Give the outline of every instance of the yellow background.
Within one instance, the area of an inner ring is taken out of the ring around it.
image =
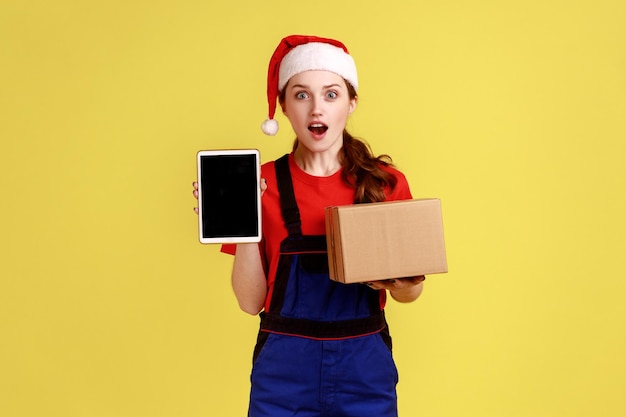
[[[191,184],[195,177],[195,154],[198,149],[258,147],[265,162],[289,150],[294,135],[283,116],[278,137],[265,137],[258,128],[266,115],[265,81],[268,58],[281,37],[295,32],[343,39],[358,63],[361,86],[359,107],[349,123],[350,130],[370,143],[376,153],[389,153],[408,177],[415,196],[442,198],[450,273],[428,277],[422,298],[412,305],[391,304],[388,309],[400,373],[399,398],[401,416],[528,417],[625,416],[626,373],[626,269],[624,265],[626,197],[626,3],[620,0],[432,1],[190,1],[5,1],[0,2],[0,415],[82,417],[243,416],[247,407],[248,379],[258,320],[239,311],[228,282],[232,259],[198,243]]]

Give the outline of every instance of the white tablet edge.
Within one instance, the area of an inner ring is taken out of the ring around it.
[[[262,235],[262,222],[261,209],[260,186],[260,153],[258,149],[218,149],[214,150],[202,150],[197,152],[197,170],[198,192],[198,235],[199,239],[202,244],[220,244],[243,243],[257,243],[261,241]],[[202,236],[203,221],[202,216],[202,197],[201,193],[202,188],[201,179],[201,157],[206,156],[219,156],[222,155],[255,155],[256,185],[258,190],[257,199],[257,218],[258,232],[256,236],[234,237],[226,237],[206,238]]]

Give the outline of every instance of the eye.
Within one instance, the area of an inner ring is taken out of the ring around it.
[[[330,99],[336,99],[338,95],[339,94],[335,91],[331,90],[326,93],[326,97]]]
[[[308,98],[308,94],[305,92],[298,92],[295,97],[299,100],[303,100],[307,98]]]

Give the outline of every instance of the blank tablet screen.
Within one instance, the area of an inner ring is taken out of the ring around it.
[[[200,237],[201,243],[259,242],[261,235],[260,224],[259,156],[257,150],[232,150],[230,151],[201,151],[198,155],[199,179]]]

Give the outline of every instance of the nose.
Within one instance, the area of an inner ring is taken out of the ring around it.
[[[323,101],[322,98],[320,98],[316,96],[315,95],[311,101],[311,115],[316,116],[318,116],[322,114],[322,105]]]

